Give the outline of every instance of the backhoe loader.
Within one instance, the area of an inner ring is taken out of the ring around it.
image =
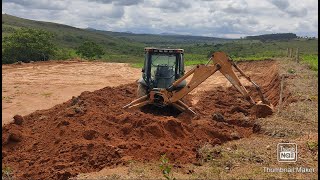
[[[184,50],[182,49],[145,48],[145,57],[144,66],[142,70],[142,77],[138,80],[137,99],[126,105],[123,108],[141,107],[148,104],[152,104],[160,108],[169,105],[173,106],[181,111],[187,111],[193,114],[197,114],[193,110],[184,103],[181,99],[185,96],[216,72],[220,71],[227,79],[244,97],[251,105],[260,111],[273,112],[273,107],[264,96],[259,86],[254,82],[236,65],[226,53],[222,52],[214,52],[206,64],[199,64],[189,71],[185,73],[184,66]],[[244,77],[253,84],[259,95],[261,101],[255,102],[246,89],[242,84],[232,68],[232,67],[240,73]],[[192,79],[188,82],[185,80],[192,75]]]

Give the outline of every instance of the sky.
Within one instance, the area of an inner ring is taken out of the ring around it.
[[[4,13],[28,19],[52,22],[64,24],[80,28],[94,28],[94,29],[111,31],[156,34],[165,33],[231,38],[238,38],[253,35],[294,32],[299,36],[307,36],[318,37],[318,0],[207,0],[2,0],[2,13]]]

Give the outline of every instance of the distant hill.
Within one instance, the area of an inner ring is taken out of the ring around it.
[[[116,37],[145,44],[149,46],[166,46],[177,47],[186,45],[205,44],[216,44],[229,42],[236,39],[230,39],[213,37],[199,36],[181,35],[164,33],[160,34],[138,34],[122,32],[103,31],[99,30],[90,30],[93,31],[99,32],[113,37]]]
[[[174,33],[162,32],[164,33],[160,33],[160,35],[180,35],[178,34]]]
[[[291,40],[297,38],[297,35],[293,33],[278,33],[274,34],[268,34],[253,36],[249,36],[245,37],[245,39],[252,40],[258,40],[262,41],[273,40]]]
[[[89,28],[85,28],[85,30],[95,30],[95,28],[87,27]]]
[[[106,50],[107,52],[119,54],[128,52],[136,54],[141,53],[144,46],[162,46],[179,47],[184,45],[199,44],[214,44],[227,42],[233,39],[228,39],[212,37],[198,36],[194,36],[170,34],[165,33],[163,34],[136,34],[129,31],[125,32],[117,32],[97,30],[91,27],[83,29],[61,24],[48,22],[38,21],[21,18],[6,14],[2,14],[2,35],[6,36],[15,31],[15,29],[24,27],[31,28],[41,29],[46,30],[52,32],[56,35],[56,41],[60,46],[65,47],[73,48],[77,46],[86,40],[90,40],[102,45]]]
[[[56,23],[38,21],[30,20],[9,15],[5,14],[2,14],[2,35],[5,36],[9,35],[17,29],[22,27],[29,28],[42,29],[53,33],[56,35],[55,42],[60,48],[74,48],[78,46],[86,40],[90,40],[95,42],[103,46],[106,53],[111,54],[128,54],[128,52],[131,54],[138,55],[142,54],[145,45],[138,42],[134,42],[121,38],[114,37],[101,32],[91,29],[83,29]]]

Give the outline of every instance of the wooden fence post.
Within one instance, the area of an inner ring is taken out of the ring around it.
[[[289,48],[287,48],[287,57],[289,57]]]
[[[282,74],[281,76],[280,89],[280,95],[278,105],[278,114],[279,114],[282,108],[282,104],[283,92],[284,76],[286,75]]]
[[[297,48],[296,53],[296,62],[299,63],[299,48]]]
[[[289,57],[292,58],[292,48],[290,48],[289,51]]]

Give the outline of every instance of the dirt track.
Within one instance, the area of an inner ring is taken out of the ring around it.
[[[135,98],[135,83],[113,87],[108,87],[92,92],[84,91],[81,95],[47,110],[37,111],[25,116],[22,124],[13,124],[5,125],[2,130],[3,139],[2,144],[3,162],[16,170],[16,177],[23,178],[41,179],[50,177],[56,179],[63,179],[81,173],[97,171],[107,166],[115,166],[126,163],[130,160],[151,161],[159,159],[161,154],[166,153],[171,160],[177,163],[193,163],[197,158],[197,149],[205,143],[219,144],[232,140],[250,136],[258,127],[253,126],[255,117],[252,113],[249,105],[233,87],[222,87],[227,82],[222,80],[220,85],[218,84],[205,93],[199,92],[188,95],[184,100],[200,115],[194,118],[185,113],[180,113],[171,109],[158,110],[151,106],[145,107],[141,110],[124,111],[121,107]],[[244,71],[249,72],[257,83],[261,85],[263,91],[271,102],[276,105],[279,99],[279,80],[277,66],[274,61],[263,61],[265,62],[245,63],[240,64]],[[210,80],[208,84],[218,83],[215,77],[214,81]],[[199,101],[195,104],[191,103],[195,97]],[[289,94],[284,94],[285,101]],[[252,94],[256,98],[256,93]]]

